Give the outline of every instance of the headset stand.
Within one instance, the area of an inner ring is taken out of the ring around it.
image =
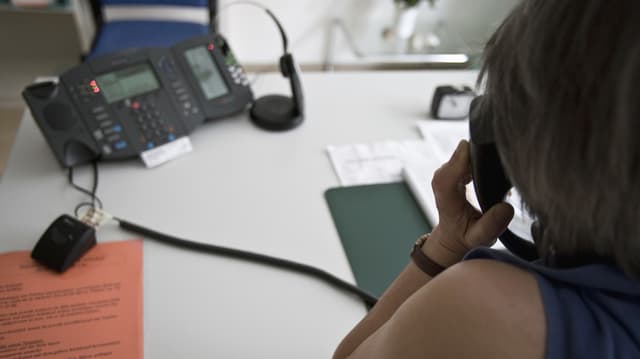
[[[256,100],[251,109],[250,116],[253,123],[260,128],[272,131],[283,131],[295,128],[303,122],[304,117],[289,97],[282,95],[267,95]]]

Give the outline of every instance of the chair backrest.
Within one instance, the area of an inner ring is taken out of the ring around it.
[[[209,0],[101,0],[99,1],[103,6],[118,5],[157,5],[161,6],[163,5],[184,6],[188,6],[209,7]]]
[[[191,22],[209,25],[216,12],[216,0],[91,0],[94,18],[98,27],[105,23],[116,20],[159,20]]]
[[[163,46],[187,37],[207,32],[216,31],[215,17],[217,13],[217,0],[89,0],[96,28],[95,36],[92,42],[90,57],[117,51],[122,48],[130,47]],[[136,33],[144,38],[153,38],[153,41],[141,40],[140,36],[127,37],[132,41],[117,38],[122,36],[122,29],[127,28],[129,32],[132,27],[142,31]],[[160,29],[169,28],[170,33],[157,33],[151,29],[152,35],[148,31],[153,27]],[[161,26],[158,22],[173,23],[168,27]],[[189,24],[176,24],[178,23],[191,23]]]

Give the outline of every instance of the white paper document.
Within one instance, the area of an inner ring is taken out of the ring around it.
[[[431,180],[435,171],[440,165],[439,163],[434,160],[430,165],[408,166],[403,169],[403,178],[409,187],[413,195],[429,222],[434,224],[437,223],[439,219],[434,195],[431,186]]]
[[[422,120],[417,122],[417,126],[425,141],[432,146],[433,154],[443,163],[448,160],[460,141],[469,139],[469,124],[468,120],[454,120],[450,121],[442,120]]]
[[[383,183],[403,181],[402,169],[409,165],[419,165],[433,160],[432,148],[423,140],[410,140],[406,141],[387,141],[369,144],[342,145],[338,146],[331,145],[326,148],[340,183],[344,186]]]
[[[417,201],[422,208],[428,219],[433,223],[438,223],[438,215],[434,196],[430,185],[434,172],[443,164],[448,161],[455,150],[459,142],[464,139],[468,139],[468,120],[422,120],[417,122],[417,126],[427,145],[430,151],[430,160],[419,164],[410,164],[404,167],[403,177],[409,186]],[[474,206],[479,207],[472,186],[467,186],[467,198]]]

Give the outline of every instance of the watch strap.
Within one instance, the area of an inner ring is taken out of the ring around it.
[[[428,238],[429,238],[429,234],[425,234],[420,237],[415,243],[411,252],[411,258],[413,262],[421,271],[430,276],[434,277],[446,269],[446,268],[437,263],[430,258],[422,251],[422,247]]]

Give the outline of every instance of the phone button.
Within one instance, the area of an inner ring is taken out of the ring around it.
[[[126,148],[127,148],[128,145],[126,141],[122,140],[114,144],[114,148],[117,150],[122,150]]]
[[[95,118],[96,118],[97,121],[101,121],[109,118],[109,115],[106,113],[102,112],[102,113],[97,114]]]
[[[105,110],[104,106],[96,106],[97,107],[93,107],[91,110],[92,113],[97,115],[103,112],[105,112]]]
[[[112,134],[107,137],[107,141],[111,143],[115,142],[121,139],[119,134]]]
[[[114,125],[113,121],[109,120],[107,120],[99,123],[99,126],[104,129],[107,128],[109,128]]]
[[[103,132],[99,129],[97,131],[96,129],[93,133],[94,138],[98,141],[101,141],[104,137],[104,136]]]

